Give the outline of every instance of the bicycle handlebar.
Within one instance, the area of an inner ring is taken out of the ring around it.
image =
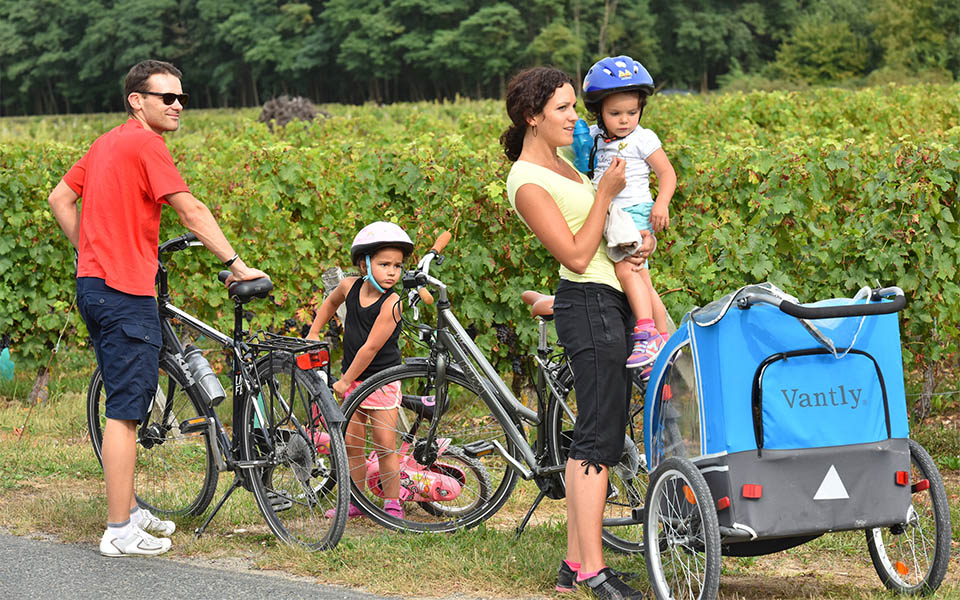
[[[438,237],[433,246],[431,247],[430,252],[434,252],[438,254],[442,251],[452,238],[452,234],[448,231],[443,231]]]
[[[182,250],[188,247],[196,245],[202,245],[198,240],[195,234],[191,232],[185,234],[162,243],[158,248],[158,254],[170,253]]]
[[[752,294],[739,300],[738,305],[742,308],[746,308],[761,301],[775,306],[784,313],[797,318],[813,320],[831,318],[881,315],[899,312],[906,305],[906,300],[903,290],[897,287],[887,287],[871,290],[870,299],[875,303],[869,304],[854,304],[835,306],[808,307],[767,294]],[[879,299],[895,296],[892,302],[879,302]]]
[[[425,287],[428,283],[436,285],[440,282],[429,276],[430,263],[436,258],[437,264],[441,264],[443,259],[440,253],[452,239],[452,234],[448,231],[443,231],[437,238],[430,250],[421,258],[417,265],[416,269],[407,272],[403,278],[403,288],[411,290],[408,301],[411,305],[418,297],[424,304],[431,305],[434,301],[433,295]],[[416,295],[412,292],[416,288]]]

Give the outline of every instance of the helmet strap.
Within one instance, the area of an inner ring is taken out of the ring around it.
[[[370,256],[369,254],[365,256],[367,271],[363,279],[370,282],[375,288],[375,289],[381,293],[385,293],[387,291],[380,286],[380,285],[372,275],[372,272]]]

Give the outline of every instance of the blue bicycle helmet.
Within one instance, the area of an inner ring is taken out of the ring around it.
[[[584,105],[592,113],[599,115],[603,98],[611,94],[621,92],[637,91],[645,96],[653,94],[654,88],[654,82],[646,68],[640,63],[627,56],[605,57],[592,66],[585,77],[582,85]]]

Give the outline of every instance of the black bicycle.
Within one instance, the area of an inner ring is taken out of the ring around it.
[[[345,527],[349,497],[349,475],[342,429],[343,416],[329,389],[329,354],[325,343],[259,332],[251,336],[243,328],[244,305],[255,298],[266,298],[273,286],[268,278],[232,283],[228,293],[234,304],[234,330],[230,337],[171,304],[164,256],[199,244],[192,232],[160,244],[157,280],[158,303],[162,332],[159,385],[145,419],[138,428],[135,490],[139,504],[157,514],[177,516],[203,514],[213,499],[220,471],[234,471],[234,481],[196,532],[199,537],[228,498],[239,486],[251,491],[271,531],[284,542],[321,550],[336,546]],[[233,403],[221,403],[226,394],[199,349],[183,344],[176,331],[189,329],[216,342],[232,356]],[[102,430],[105,423],[103,382],[99,368],[92,375],[87,398],[88,427],[96,456],[101,459]],[[230,406],[233,410],[221,419],[217,413],[217,406]],[[224,282],[230,272],[222,271],[218,277]]]

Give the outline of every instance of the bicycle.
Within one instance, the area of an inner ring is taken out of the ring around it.
[[[427,357],[410,358],[369,378],[347,398],[342,408],[348,422],[368,395],[388,383],[401,382],[402,400],[395,435],[401,453],[414,461],[420,470],[430,470],[452,477],[460,487],[453,497],[430,496],[408,488],[406,513],[402,519],[384,512],[376,478],[365,477],[363,489],[351,482],[352,500],[367,516],[387,528],[416,531],[448,531],[474,526],[494,515],[508,499],[519,478],[535,480],[540,492],[516,531],[519,537],[542,498],[560,499],[564,496],[563,472],[576,413],[572,373],[562,349],[549,342],[549,322],[552,318],[552,297],[532,292],[522,294],[537,321],[539,338],[535,356],[537,410],[532,410],[519,401],[505,384],[453,314],[445,283],[429,274],[431,263],[442,264],[441,252],[450,237],[445,233],[403,280],[416,321],[419,317],[418,303],[433,303],[428,287],[437,291],[437,326],[413,325],[430,351]],[[612,549],[623,553],[642,552],[643,501],[646,490],[646,473],[641,424],[645,384],[635,372],[625,447],[619,463],[611,468],[603,531],[603,542]],[[366,450],[385,450],[366,440],[348,439],[347,445],[363,443]],[[536,436],[528,440],[527,428],[532,428]]]
[[[329,354],[325,343],[259,332],[251,336],[243,328],[244,305],[255,298],[266,298],[273,286],[268,278],[232,283],[228,293],[234,304],[234,328],[231,337],[171,304],[164,256],[200,244],[191,232],[160,244],[157,280],[158,304],[162,331],[159,386],[145,418],[138,427],[135,489],[138,503],[156,514],[176,516],[202,515],[214,497],[220,471],[234,471],[234,481],[195,533],[199,537],[238,486],[251,491],[270,530],[282,541],[320,551],[335,546],[344,531],[349,497],[347,460],[341,425],[344,418],[327,385]],[[232,411],[221,420],[216,410],[226,396],[212,371],[196,367],[190,352],[200,352],[182,344],[175,327],[188,328],[216,342],[232,355]],[[102,430],[105,422],[103,382],[99,367],[91,378],[87,400],[88,427],[96,456],[101,461]],[[328,437],[324,453],[317,452],[315,440]],[[230,272],[221,271],[218,279],[225,281]],[[333,519],[324,515],[333,508]],[[230,423],[231,436],[224,423]]]

